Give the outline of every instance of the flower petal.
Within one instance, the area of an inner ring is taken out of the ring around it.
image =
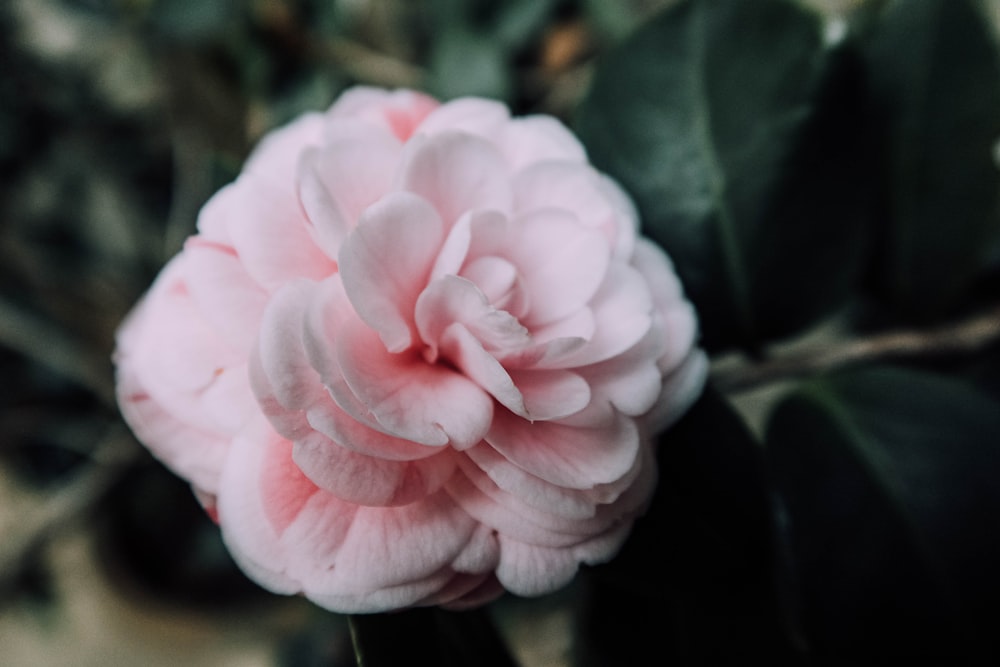
[[[609,246],[614,249],[614,257],[626,260],[631,254],[638,230],[637,215],[627,199],[615,184],[585,163],[545,161],[537,163],[517,174],[513,183],[515,210],[522,213],[554,208],[572,212],[585,227],[599,231],[604,235]]]
[[[369,506],[395,506],[408,504],[436,491],[452,473],[454,464],[447,450],[438,455],[414,461],[394,461],[363,455],[341,446],[320,433],[314,432],[295,440],[293,454],[294,462],[313,483],[344,501]]]
[[[305,213],[324,241],[324,247],[331,257],[336,257],[340,247],[350,230],[356,225],[364,210],[388,192],[399,157],[400,145],[393,137],[375,128],[359,124],[349,137],[345,137],[305,153],[299,165],[300,196]]]
[[[565,586],[572,580],[579,568],[579,562],[571,549],[551,548],[521,542],[500,534],[501,558],[496,571],[497,576],[502,585],[511,592],[523,596],[539,596]]]
[[[602,283],[609,266],[610,254],[608,245],[600,232],[582,226],[571,213],[553,209],[522,215],[515,219],[511,237],[508,241],[507,255],[517,266],[531,301],[530,311],[524,321],[530,328],[565,318],[586,305]]]
[[[289,283],[273,296],[262,317],[254,364],[259,363],[260,373],[253,373],[252,378],[255,392],[259,398],[272,397],[286,410],[303,410],[315,402],[323,394],[318,375],[304,351],[305,316],[317,291],[316,284],[309,281],[302,280]]]
[[[317,489],[291,463],[291,443],[282,439],[274,433],[261,417],[233,440],[231,453],[222,472],[218,497],[218,515],[224,541],[237,564],[262,587],[277,593],[295,593],[301,590],[299,582],[287,573],[289,555],[279,539]]]
[[[539,420],[551,420],[563,418],[583,410],[590,403],[591,393],[589,384],[580,375],[566,370],[509,370],[510,376],[523,398],[528,419]]]
[[[354,323],[343,328],[337,344],[337,358],[345,380],[353,393],[386,431],[396,436],[431,445],[450,443],[457,448],[464,448],[479,442],[489,428],[493,413],[493,403],[486,393],[472,382],[448,367],[427,363],[419,353],[391,354],[364,328]]]
[[[573,353],[559,359],[559,363],[575,366],[587,365],[610,359],[628,350],[644,337],[652,325],[652,313],[653,305],[648,284],[636,270],[624,264],[612,263],[609,267],[605,280],[590,303],[595,322],[594,334],[586,344],[581,346]]]
[[[314,112],[305,114],[286,125],[270,132],[262,138],[260,142],[247,159],[242,173],[255,175],[255,180],[269,183],[274,187],[287,194],[295,193],[294,179],[296,166],[302,152],[322,142],[323,114]]]
[[[505,124],[509,122],[510,115],[505,105],[497,101],[479,98],[460,98],[443,104],[428,115],[417,129],[419,134],[435,135],[444,132],[460,131],[486,139],[492,139],[498,136]]]
[[[472,282],[462,277],[447,275],[430,283],[417,300],[415,311],[416,324],[422,340],[428,345],[434,347],[440,340],[446,329],[455,322],[463,324],[488,350],[502,350],[521,347],[532,342],[528,332],[513,316],[490,305],[484,293]]]
[[[358,315],[379,334],[389,352],[400,352],[410,347],[414,340],[412,325],[413,310],[422,286],[426,284],[433,263],[444,237],[442,222],[434,210],[423,198],[407,193],[395,193],[386,197],[367,210],[357,228],[353,230],[343,246],[338,259],[345,291]]]
[[[293,194],[277,187],[257,174],[248,173],[242,175],[235,183],[218,194],[219,203],[214,214],[223,216],[233,248],[242,265],[255,282],[267,291],[273,291],[289,280],[300,278],[318,279],[334,271],[334,264],[317,246],[308,230],[308,222],[302,214]]]
[[[490,209],[506,213],[510,211],[512,196],[508,171],[500,155],[490,143],[483,139],[459,132],[445,132],[432,137],[418,136],[406,145],[397,183],[399,189],[415,193],[432,203],[449,229],[467,210]]]
[[[603,424],[587,428],[571,426],[557,422],[530,422],[503,411],[496,411],[491,428],[486,440],[508,459],[528,472],[554,484],[577,489],[584,489],[615,481],[627,473],[633,465],[639,449],[639,433],[633,420],[616,413]]]
[[[539,162],[556,160],[582,164],[586,159],[585,151],[578,139],[559,121],[551,116],[533,115],[514,119],[506,126],[502,144],[504,152],[513,169],[519,171],[532,164]]]
[[[199,236],[193,236],[185,243],[183,257],[187,265],[185,284],[202,317],[229,343],[235,353],[245,357],[253,345],[259,321],[267,302],[267,293],[250,277],[233,248],[206,241]]]
[[[367,86],[356,86],[343,93],[328,112],[328,123],[335,126],[345,120],[354,120],[359,119],[371,125],[391,131],[400,141],[406,141],[429,114],[439,107],[439,103],[434,99],[419,92],[408,90],[389,91]]]

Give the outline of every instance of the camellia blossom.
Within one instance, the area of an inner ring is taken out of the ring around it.
[[[119,404],[132,429],[157,457],[192,484],[239,566],[263,587],[279,593],[300,593],[330,610],[360,614],[420,605],[475,606],[508,591],[531,597],[566,585],[581,565],[611,559],[651,497],[656,481],[653,436],[689,406],[703,388],[707,360],[696,346],[697,320],[663,251],[638,235],[636,211],[620,187],[588,165],[582,146],[560,122],[548,116],[513,118],[501,103],[471,97],[443,104],[416,92],[356,88],[344,93],[328,112],[308,114],[265,137],[238,178],[208,201],[181,253],[172,259],[120,330],[116,355]]]

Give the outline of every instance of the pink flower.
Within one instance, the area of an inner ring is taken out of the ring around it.
[[[326,114],[308,114],[265,138],[236,181],[210,200],[199,216],[198,232],[172,260],[120,331],[117,352],[119,405],[138,437],[193,488],[220,525],[226,544],[245,573],[273,592],[303,594],[323,607],[342,612],[372,612],[417,605],[473,606],[507,591],[539,595],[567,584],[582,563],[604,562],[616,553],[656,485],[651,438],[698,397],[706,372],[705,356],[695,346],[696,318],[664,253],[637,235],[636,213],[623,191],[588,165],[582,146],[558,121],[544,115],[512,119],[503,104],[466,98],[442,105],[419,93],[356,88],[345,93]]]

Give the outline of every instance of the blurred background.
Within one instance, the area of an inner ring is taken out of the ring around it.
[[[569,122],[587,87],[594,60],[671,1],[665,0],[288,0],[4,0],[0,5],[0,501],[0,665],[353,665],[345,622],[300,600],[269,595],[245,580],[230,562],[213,524],[204,517],[186,484],[173,477],[136,444],[117,414],[111,363],[115,329],[163,264],[193,231],[198,210],[214,191],[235,177],[247,153],[264,132],[307,110],[324,109],[347,86],[358,84],[419,88],[444,99],[472,93],[502,99],[517,113],[545,112]],[[495,613],[524,665],[564,665],[569,648],[568,621],[563,611],[573,591],[542,601],[502,600]],[[870,4],[857,0],[814,0],[810,3],[831,16]],[[985,3],[993,18],[1000,16],[1000,1]]]

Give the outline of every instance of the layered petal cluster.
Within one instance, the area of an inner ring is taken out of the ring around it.
[[[580,565],[612,558],[656,485],[652,436],[685,410],[702,389],[707,362],[696,344],[696,318],[664,253],[637,234],[637,216],[626,194],[588,164],[581,144],[556,120],[543,116],[512,118],[500,103],[472,98],[441,104],[414,91],[349,90],[324,114],[309,114],[264,138],[237,180],[212,198],[199,217],[198,228],[119,331],[117,362],[120,406],[137,435],[160,459],[188,481],[220,525],[228,548],[248,575],[275,592],[303,594],[324,607],[343,612],[372,612],[417,605],[475,606],[508,590],[521,595],[545,594],[569,582]]]

